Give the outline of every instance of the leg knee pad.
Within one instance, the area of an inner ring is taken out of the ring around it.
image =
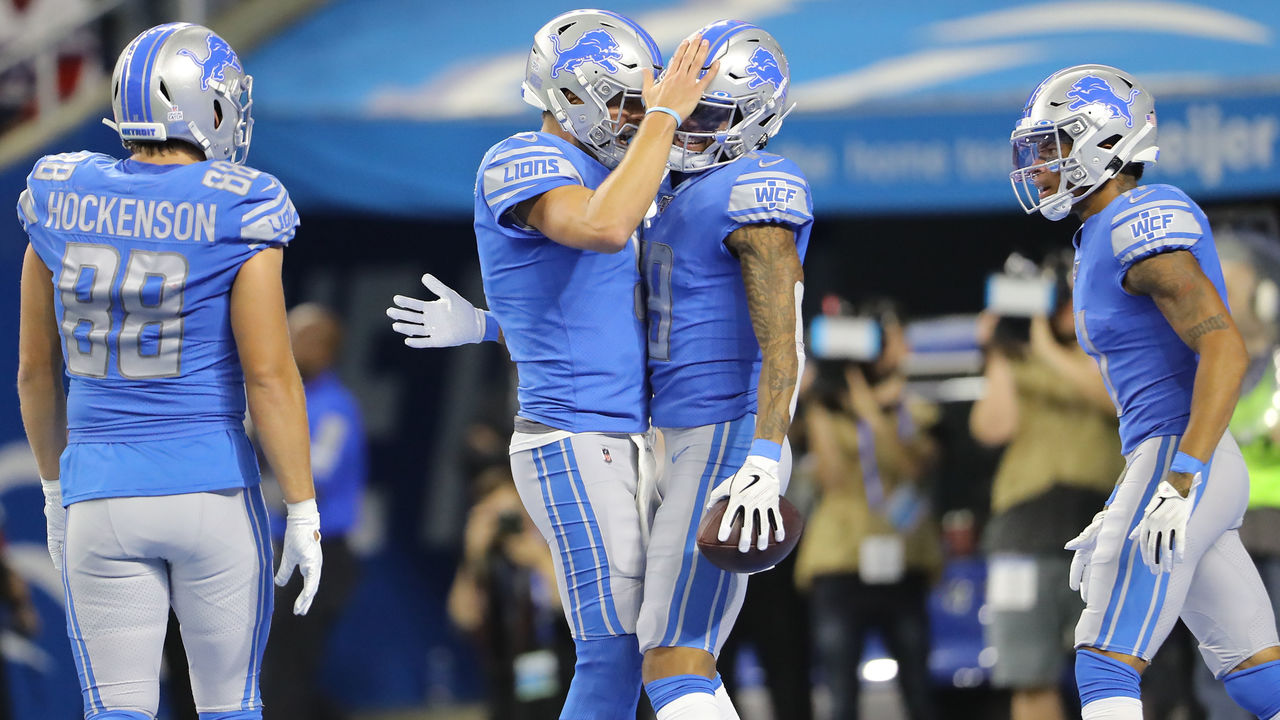
[[[575,670],[561,718],[621,719],[635,717],[641,685],[641,666],[642,656],[639,651],[637,637],[633,634],[600,639],[575,641],[576,656]]]
[[[1280,714],[1280,661],[1272,661],[1249,669],[1228,674],[1224,679],[1225,688],[1230,697],[1242,708],[1264,720],[1270,720]]]

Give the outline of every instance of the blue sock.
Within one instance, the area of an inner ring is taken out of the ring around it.
[[[1225,688],[1230,697],[1242,708],[1264,720],[1269,720],[1280,713],[1280,661],[1272,661],[1245,670],[1228,674],[1224,679]]]
[[[108,709],[84,716],[90,720],[149,720],[149,716],[145,713],[136,711]]]
[[[715,696],[715,685],[714,680],[700,675],[690,674],[662,678],[643,684],[655,713],[665,706],[680,697],[699,692]]]
[[[573,679],[560,717],[565,720],[588,718],[611,720],[635,717],[641,686],[641,656],[636,635],[632,634],[599,639],[575,641],[576,659]]]
[[[263,716],[261,708],[254,710],[239,710],[219,712],[205,712],[199,713],[199,720],[262,720]]]
[[[1076,654],[1075,675],[1082,707],[1094,701],[1114,697],[1127,697],[1140,700],[1140,674],[1129,665],[1089,650],[1079,649]]]

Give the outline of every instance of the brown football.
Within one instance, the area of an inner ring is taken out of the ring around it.
[[[772,567],[785,558],[795,547],[803,531],[804,521],[799,511],[783,496],[778,502],[786,537],[781,543],[773,540],[773,528],[770,522],[768,546],[763,550],[758,550],[754,543],[747,553],[740,552],[737,546],[742,528],[741,516],[734,519],[730,536],[724,543],[717,540],[719,525],[728,506],[728,498],[720,499],[706,512],[698,530],[697,545],[700,552],[715,565],[726,571],[738,573],[754,573]]]

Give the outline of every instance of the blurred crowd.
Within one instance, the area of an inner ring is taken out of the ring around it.
[[[923,353],[956,349],[953,321],[944,341],[910,319],[894,298],[825,298],[808,334],[808,364],[790,440],[798,460],[787,495],[808,516],[803,538],[788,561],[754,578],[742,614],[720,664],[731,692],[758,685],[769,699],[774,718],[846,720],[868,716],[863,689],[893,680],[904,719],[919,720],[1008,717],[1014,720],[1055,720],[1079,715],[1071,668],[1073,630],[1084,602],[1067,584],[1071,555],[1062,548],[1102,509],[1123,469],[1114,406],[1096,365],[1077,345],[1071,299],[1073,253],[1069,247],[1034,261],[1015,254],[989,278],[986,311],[961,320],[976,369],[917,362]],[[574,653],[555,589],[551,555],[519,503],[502,450],[509,427],[491,421],[473,426],[468,441],[473,506],[467,519],[463,552],[447,604],[452,622],[473,638],[485,662],[491,718],[555,718],[567,688]],[[1280,239],[1272,232],[1224,223],[1215,229],[1234,316],[1247,340],[1253,364],[1231,427],[1249,461],[1253,500],[1241,532],[1274,597],[1280,597],[1280,541],[1270,529],[1280,513],[1280,340]],[[1221,720],[1245,717],[1203,667],[1190,634],[1181,628],[1156,658],[1143,683],[1153,689],[1146,717]],[[970,394],[941,391],[966,375],[979,380]],[[947,492],[956,480],[972,484],[972,493]]]
[[[140,29],[163,22],[166,18],[208,16],[234,4],[240,0],[137,0],[121,3],[97,2],[93,0],[0,0],[0,134],[50,109],[40,107],[42,101],[58,104],[69,100],[81,90],[110,78],[118,51]],[[42,83],[47,83],[47,95],[42,97]]]

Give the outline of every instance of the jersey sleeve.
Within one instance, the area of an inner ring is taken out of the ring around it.
[[[1127,194],[1128,203],[1114,214],[1110,234],[1113,254],[1120,266],[1118,275],[1121,280],[1134,264],[1153,255],[1165,252],[1193,249],[1204,236],[1207,230],[1200,221],[1198,209],[1189,198],[1171,186],[1138,187]]]
[[[44,224],[50,212],[47,206],[51,192],[58,189],[67,189],[66,184],[78,170],[97,154],[85,151],[44,156],[37,160],[26,180],[26,186],[18,198],[17,211],[18,219],[23,228],[36,246],[38,251],[42,249],[38,239],[39,233],[33,235],[32,231],[38,226]]]
[[[519,203],[559,186],[584,183],[580,172],[561,149],[542,140],[536,135],[521,135],[509,138],[495,147],[481,170],[478,191],[495,219],[499,219]]]
[[[751,163],[735,180],[730,192],[727,211],[730,231],[746,225],[772,223],[798,229],[812,222],[813,210],[809,184],[800,169],[787,159],[771,155],[763,155],[756,158],[744,158],[738,161]]]
[[[34,197],[29,187],[23,190],[19,196],[17,207],[17,213],[19,221],[25,231],[29,231],[30,226],[36,224],[39,219],[35,203]]]
[[[276,246],[286,246],[294,238],[300,220],[287,191],[275,177],[267,173],[260,173],[253,180],[242,202],[236,204],[239,212],[237,238],[254,249]]]

